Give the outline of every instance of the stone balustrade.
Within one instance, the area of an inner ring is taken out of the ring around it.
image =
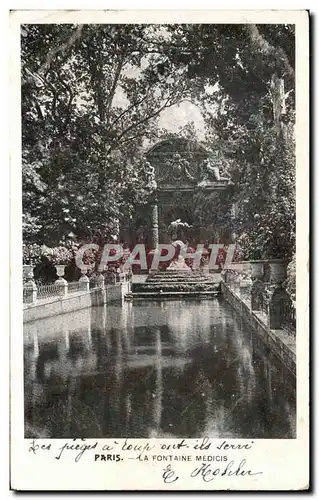
[[[265,318],[268,326],[270,330],[284,329],[290,334],[295,335],[296,331],[296,311],[294,302],[282,285],[286,276],[286,269],[284,261],[275,260],[277,261],[263,261],[241,262],[242,266],[235,269],[228,269],[223,272],[223,277],[224,281],[249,307],[252,312],[256,312],[262,314]]]
[[[23,294],[24,301],[23,306],[23,322],[28,323],[40,319],[59,316],[59,315],[114,302],[123,302],[125,298],[131,291],[131,281],[119,282],[112,284],[105,284],[103,276],[88,280],[89,283],[85,280],[67,283],[66,286],[60,287],[56,283],[39,287],[28,284],[24,287]]]
[[[33,278],[33,272],[31,266],[27,266],[27,275],[25,272],[25,278],[26,280],[23,286],[23,304],[33,305],[41,301],[54,298],[62,297],[66,297],[72,294],[82,292],[89,292],[96,288],[104,290],[107,286],[111,285],[128,283],[130,280],[130,274],[126,272],[100,274],[90,278],[83,274],[77,282],[67,282],[61,275],[53,284],[41,285],[37,285]]]
[[[233,271],[231,268],[229,271],[236,272],[240,274],[248,275],[253,279],[258,279],[265,282],[275,284],[284,282],[287,276],[287,262],[282,259],[272,259],[270,260],[259,260],[241,261],[236,263],[236,269]]]

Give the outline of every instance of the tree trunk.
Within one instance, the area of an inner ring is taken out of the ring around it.
[[[281,117],[286,114],[286,97],[284,83],[284,79],[278,77],[276,73],[272,75],[271,85],[271,89],[273,109],[273,115],[275,128],[278,138],[282,137],[285,143],[286,137],[286,126]]]

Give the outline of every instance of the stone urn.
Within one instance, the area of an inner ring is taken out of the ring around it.
[[[65,273],[65,269],[66,265],[55,265],[56,272],[58,276],[58,278],[63,278]]]
[[[61,296],[65,296],[67,293],[67,286],[68,286],[67,282],[64,277],[65,269],[66,265],[55,265],[56,272],[58,276],[58,278],[55,282],[60,288],[60,292]]]
[[[264,261],[258,260],[254,261],[250,261],[251,267],[251,275],[252,279],[262,279],[264,275]]]
[[[276,283],[280,283],[284,281],[286,279],[287,275],[287,262],[281,259],[274,259],[268,261],[269,268],[270,272],[270,282]]]

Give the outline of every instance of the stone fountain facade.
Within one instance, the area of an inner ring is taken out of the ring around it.
[[[154,171],[154,178],[157,188],[150,200],[148,208],[142,207],[130,224],[126,225],[122,239],[127,241],[129,245],[144,242],[150,248],[155,248],[160,243],[168,243],[177,239],[188,239],[186,234],[169,234],[167,228],[172,221],[179,219],[193,228],[193,235],[197,242],[205,242],[205,233],[209,234],[209,229],[198,225],[194,229],[194,211],[196,195],[200,192],[215,193],[217,197],[229,184],[230,180],[220,172],[219,165],[210,160],[210,153],[202,146],[197,143],[180,138],[175,138],[159,142],[145,154]]]

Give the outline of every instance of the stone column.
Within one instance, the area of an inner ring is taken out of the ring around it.
[[[287,264],[284,260],[280,259],[274,259],[268,261],[269,266],[270,270],[270,282],[276,284],[281,283],[286,279],[287,275]]]
[[[127,213],[122,217],[120,227],[120,240],[127,245],[130,246],[132,242],[131,241],[131,230],[130,217],[128,213]]]
[[[28,265],[24,265],[23,268],[24,275],[26,279],[26,283],[24,284],[23,291],[23,301],[24,303],[35,304],[37,300],[37,286],[34,280],[33,267],[34,266]]]
[[[32,280],[29,280],[24,286],[24,302],[30,304],[35,304],[37,300],[37,287],[36,283]]]
[[[64,278],[60,278],[54,282],[59,287],[59,291],[61,296],[67,296],[68,294],[68,283]]]
[[[92,294],[92,305],[98,306],[103,305],[106,303],[106,294],[104,277],[101,273],[95,278],[96,289],[94,294]]]
[[[158,208],[157,201],[153,201],[150,206],[151,212],[151,246],[153,249],[157,247],[159,242],[158,227]]]
[[[251,296],[252,281],[250,276],[245,276],[240,282],[240,295],[242,299],[249,301],[249,300]]]
[[[83,273],[79,280],[81,290],[88,292],[90,291],[90,281],[88,277],[84,274]]]
[[[100,288],[102,290],[106,289],[105,288],[104,276],[101,274],[99,274],[96,279],[97,284],[98,288]]]
[[[68,293],[68,284],[66,280],[64,279],[65,265],[56,265],[56,270],[58,277],[58,278],[55,282],[55,284],[59,286],[60,290],[60,295],[62,296],[66,296]]]

